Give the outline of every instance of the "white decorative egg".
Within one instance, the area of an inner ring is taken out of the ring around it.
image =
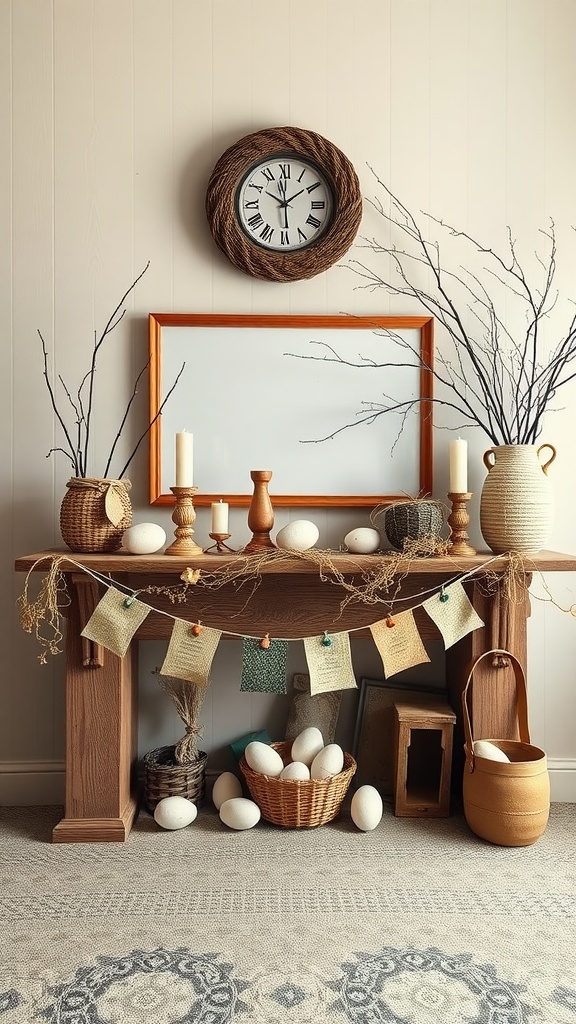
[[[280,779],[289,779],[305,781],[310,779],[310,770],[307,765],[300,761],[293,761],[286,765],[280,775]]]
[[[214,783],[212,791],[212,800],[216,809],[219,810],[222,804],[229,799],[242,796],[242,784],[238,777],[231,772],[226,771],[220,774]]]
[[[319,531],[317,526],[310,521],[304,520],[294,520],[278,531],[276,538],[276,545],[281,548],[302,551],[312,548],[317,541],[319,536]]]
[[[502,762],[509,762],[509,758],[499,747],[487,740],[476,740],[473,744],[473,751],[475,755],[491,760]]]
[[[311,765],[315,757],[324,746],[324,740],[321,732],[317,727],[311,726],[301,731],[295,738],[291,747],[291,760],[303,762],[307,766]]]
[[[367,554],[376,552],[380,545],[380,535],[377,529],[370,528],[357,528],[345,534],[344,543],[348,550],[353,553],[358,553]]]
[[[160,800],[156,806],[154,812],[154,818],[156,822],[161,828],[169,830],[177,830],[185,827],[194,821],[197,816],[197,808],[195,804],[186,798],[179,796],[170,796]]]
[[[377,827],[381,820],[383,812],[383,802],[380,794],[376,788],[370,785],[362,785],[357,789],[352,798],[350,808],[351,818],[356,827],[363,831],[370,831]]]
[[[236,830],[244,830],[254,827],[260,819],[261,815],[260,809],[254,801],[243,797],[236,797],[223,802],[219,811],[219,816],[222,822],[230,828]]]
[[[130,527],[123,533],[122,542],[123,547],[131,554],[148,554],[153,553],[161,549],[164,545],[166,541],[166,534],[164,529],[159,525],[152,523],[140,523]]]
[[[246,761],[250,768],[259,773],[273,777],[278,777],[282,771],[284,766],[282,758],[278,752],[271,746],[261,741],[254,740],[248,743],[245,749],[244,754]]]
[[[325,746],[315,757],[311,765],[310,772],[311,779],[323,779],[331,777],[338,774],[342,771],[344,762],[344,753],[341,747],[337,743],[333,743]]]

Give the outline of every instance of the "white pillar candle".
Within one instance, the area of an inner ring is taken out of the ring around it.
[[[180,487],[193,487],[193,434],[184,430],[176,434],[175,486]]]
[[[449,485],[449,493],[467,493],[468,489],[467,474],[467,441],[458,439],[450,442],[449,455],[450,464]]]
[[[211,532],[215,534],[224,534],[228,533],[228,519],[229,505],[221,500],[211,504]]]

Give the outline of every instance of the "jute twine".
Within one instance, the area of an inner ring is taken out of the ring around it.
[[[155,674],[160,685],[170,698],[186,728],[185,735],[176,743],[174,753],[175,760],[180,764],[189,764],[196,761],[199,755],[198,740],[202,735],[203,727],[198,723],[198,719],[205,695],[206,687],[200,687],[193,683],[176,678],[162,675],[157,667]]]
[[[16,600],[22,629],[29,633],[33,633],[41,648],[38,658],[41,664],[46,664],[48,654],[55,655],[61,652],[64,637],[60,627],[60,609],[70,604],[65,577],[60,568],[61,563],[65,560],[64,555],[53,558],[47,574],[42,578],[38,595],[35,600],[31,600],[29,594],[32,570],[27,573],[22,595]]]

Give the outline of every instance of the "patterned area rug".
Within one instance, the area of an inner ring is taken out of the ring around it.
[[[548,830],[534,846],[522,849],[495,848],[473,837],[460,814],[438,820],[396,819],[388,807],[379,827],[372,833],[357,832],[346,810],[338,821],[312,830],[285,830],[262,823],[249,832],[230,832],[208,804],[185,831],[165,832],[143,811],[126,844],[51,845],[51,828],[60,817],[59,808],[0,809],[0,1024],[226,1024],[329,1024],[576,1024],[576,805],[553,804]]]

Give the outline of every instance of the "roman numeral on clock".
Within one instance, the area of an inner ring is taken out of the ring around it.
[[[291,166],[289,163],[279,164],[280,170],[280,177],[284,179],[290,179],[291,175]]]
[[[316,229],[320,227],[321,221],[319,220],[311,214],[307,218],[306,223],[315,228]]]

